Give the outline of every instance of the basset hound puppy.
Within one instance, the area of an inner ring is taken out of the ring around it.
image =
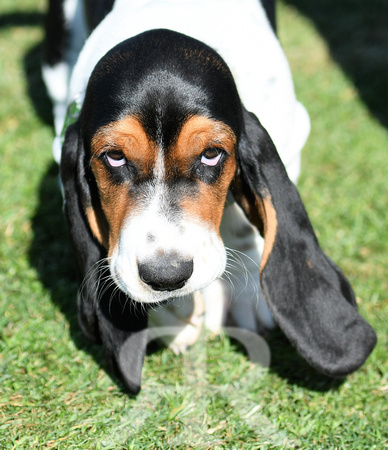
[[[299,174],[300,153],[309,132],[309,118],[303,106],[296,101],[289,68],[274,31],[273,4],[256,0],[124,0],[99,1],[51,0],[47,21],[46,58],[42,72],[54,106],[56,135],[53,154],[59,163],[66,217],[83,281],[78,296],[79,320],[85,335],[103,344],[108,360],[131,392],[139,392],[144,357],[151,327],[172,327],[179,330],[169,343],[177,353],[195,342],[203,325],[217,334],[227,319],[236,326],[258,332],[278,325],[301,355],[315,368],[331,376],[345,376],[360,367],[376,344],[375,332],[358,313],[352,288],[340,270],[321,250],[295,185]]]

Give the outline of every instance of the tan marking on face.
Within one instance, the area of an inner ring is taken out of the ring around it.
[[[182,128],[174,148],[169,157],[169,160],[182,161],[182,167],[184,170],[185,164],[192,163],[194,158],[199,158],[205,149],[213,147],[217,147],[226,151],[228,155],[223,164],[221,176],[215,183],[209,184],[199,181],[199,193],[193,198],[184,198],[181,204],[187,214],[196,218],[202,222],[208,223],[218,234],[227,193],[236,169],[235,153],[236,137],[231,128],[222,122],[199,116],[194,116],[187,121]]]
[[[92,140],[91,148],[92,156],[91,166],[98,186],[102,209],[108,223],[109,233],[109,242],[107,247],[109,256],[117,244],[120,232],[126,218],[130,212],[133,213],[137,205],[136,199],[132,198],[129,194],[129,185],[130,181],[119,184],[114,183],[111,178],[108,170],[104,163],[98,158],[103,153],[110,150],[117,151],[121,151],[128,161],[134,164],[139,172],[143,175],[151,174],[156,160],[156,151],[155,144],[151,142],[139,121],[134,117],[127,117],[123,119],[112,123],[99,129],[96,133]],[[91,216],[90,222],[93,224],[97,221]],[[96,236],[98,239],[98,231]]]
[[[198,194],[193,198],[187,197],[181,201],[182,208],[186,213],[186,218],[194,218],[194,220],[206,224],[214,230],[218,235],[224,209],[225,202],[229,184],[224,183],[225,186],[208,185],[204,183],[200,183],[200,188]]]
[[[277,232],[277,221],[276,212],[274,206],[273,206],[271,197],[269,195],[263,199],[257,199],[258,206],[259,212],[263,222],[264,228],[264,248],[260,268],[260,274],[262,273],[267,263],[269,257],[273,249],[275,243]]]
[[[104,248],[108,249],[109,245],[109,228],[106,220],[101,210],[97,210],[91,206],[87,207],[85,212],[91,230],[94,236],[98,241]]]
[[[211,147],[213,146],[223,148],[233,156],[235,151],[236,138],[235,134],[229,126],[222,122],[218,121],[202,116],[194,116],[187,120],[187,122],[183,125],[174,149],[174,154],[177,158],[195,154],[199,156],[207,147]]]
[[[235,178],[234,188],[234,194],[236,199],[242,208],[252,224],[256,226],[260,233],[264,238],[264,247],[260,269],[260,274],[262,273],[267,263],[275,243],[277,232],[277,218],[275,209],[272,203],[271,197],[268,191],[264,198],[254,195],[245,183],[243,183],[241,177]]]
[[[142,125],[136,117],[128,116],[123,119],[111,123],[106,126],[102,127],[97,131],[92,140],[91,147],[93,156],[97,157],[103,152],[107,150],[117,150],[122,151],[127,159],[145,165],[149,168],[153,166],[155,162],[156,152],[155,146],[148,137]]]
[[[262,237],[264,237],[264,228],[262,218],[259,209],[261,204],[261,200],[258,201],[245,182],[244,183],[241,176],[240,176],[234,179],[233,186],[233,194],[236,200],[239,204],[245,213],[252,224],[256,226]]]

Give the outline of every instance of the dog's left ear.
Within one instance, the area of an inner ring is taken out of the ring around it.
[[[265,240],[260,272],[263,293],[277,323],[301,355],[310,364],[318,370],[330,376],[339,377],[347,375],[360,367],[371,352],[376,343],[376,336],[374,330],[357,312],[355,299],[351,286],[343,274],[323,252],[319,245],[302,202],[295,187],[289,178],[272,141],[264,128],[253,114],[244,111],[245,132],[242,134],[239,147],[239,167],[233,187],[234,196],[253,224],[259,229]]]
[[[89,172],[89,163],[81,137],[80,123],[76,121],[67,128],[62,150],[61,167],[61,177],[65,202],[64,209],[81,276],[84,281],[78,295],[78,305],[79,321],[85,335],[93,340],[102,342],[109,365],[122,379],[130,392],[135,394],[139,392],[141,385],[141,374],[147,343],[147,318],[146,307],[132,302],[112,283],[106,261],[107,252],[95,235],[104,235],[98,231],[98,220],[90,220],[90,217],[100,218],[99,203],[94,180]]]

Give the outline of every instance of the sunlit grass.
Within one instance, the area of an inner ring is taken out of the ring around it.
[[[388,300],[387,261],[388,243],[387,156],[388,140],[387,131],[360,97],[358,89],[332,58],[329,46],[315,31],[313,23],[301,16],[290,6],[278,5],[280,36],[294,73],[297,94],[310,113],[313,128],[303,154],[303,173],[298,185],[322,245],[352,281],[362,313],[378,331],[379,344],[364,367],[341,383],[319,375],[305,364],[279,334],[271,339],[272,367],[264,370],[248,362],[240,348],[225,337],[217,338],[206,337],[186,355],[177,357],[165,349],[147,356],[143,378],[143,390],[136,399],[122,392],[120,383],[109,376],[101,349],[85,340],[77,324],[75,302],[77,282],[73,259],[62,216],[56,166],[52,163],[50,109],[39,74],[39,48],[43,35],[40,23],[45,5],[43,0],[3,0],[0,7],[0,38],[3,44],[0,54],[0,299],[0,448],[291,448],[387,448],[388,384],[387,343]]]

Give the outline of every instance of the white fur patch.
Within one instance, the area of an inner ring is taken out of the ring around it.
[[[162,213],[163,198],[165,194],[162,185],[158,182],[154,193],[150,194],[153,199],[145,210],[140,213],[134,212],[126,221],[120,234],[118,244],[111,254],[110,268],[113,277],[120,288],[132,298],[140,302],[149,303],[162,301],[169,298],[187,295],[206,286],[222,275],[226,262],[226,254],[223,244],[215,231],[198,223],[194,219],[185,217],[177,223],[172,221]],[[194,264],[193,273],[183,288],[170,292],[161,292],[153,290],[150,286],[141,281],[138,270],[138,263],[151,259],[156,259],[161,251],[165,253],[174,252],[186,259],[192,259]],[[152,243],[148,237],[152,235]]]
[[[61,134],[66,115],[68,99],[68,85],[70,73],[70,70],[67,62],[62,62],[52,66],[44,64],[42,68],[42,76],[46,86],[49,95],[53,103],[53,110],[55,130],[57,137]]]

